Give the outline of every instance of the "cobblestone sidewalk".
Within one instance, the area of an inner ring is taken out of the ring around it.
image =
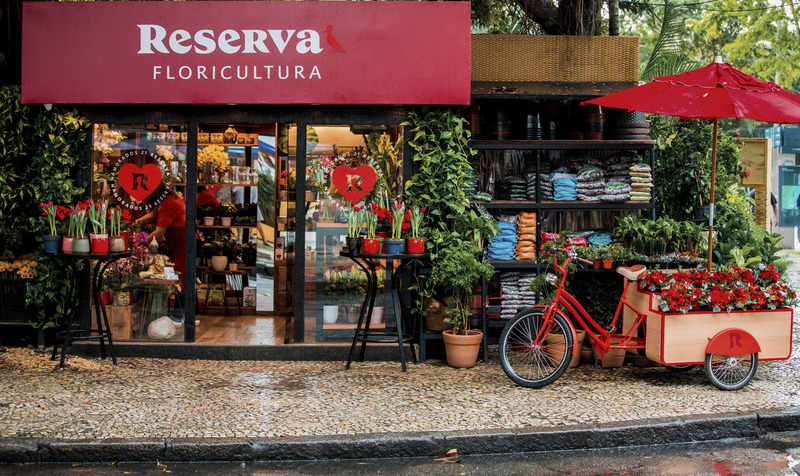
[[[738,392],[722,392],[711,386],[700,368],[684,374],[672,373],[660,367],[603,369],[587,365],[571,370],[554,384],[539,390],[518,387],[505,376],[497,362],[479,363],[475,368],[455,370],[436,360],[409,366],[409,371],[401,374],[398,362],[356,363],[346,372],[343,362],[201,361],[120,358],[117,368],[105,361],[69,357],[67,370],[57,371],[46,356],[27,349],[10,349],[0,355],[0,437],[41,438],[147,438],[234,437],[256,438],[311,435],[355,435],[398,432],[517,429],[528,426],[565,428],[579,424],[626,422],[650,418],[664,418],[751,411],[800,406],[800,328],[796,314],[791,360],[760,363],[755,377],[748,386]],[[800,289],[800,255],[787,254],[793,263],[788,276],[795,289]]]

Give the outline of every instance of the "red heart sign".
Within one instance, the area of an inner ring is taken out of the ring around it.
[[[337,191],[354,205],[366,196],[373,188],[376,182],[377,178],[375,170],[371,167],[363,164],[355,169],[347,165],[340,165],[333,170],[332,175],[332,181]]]
[[[153,164],[146,164],[140,168],[140,167],[132,163],[126,163],[120,167],[118,178],[120,185],[131,197],[140,202],[154,192],[160,185],[162,178],[162,172],[160,168]]]

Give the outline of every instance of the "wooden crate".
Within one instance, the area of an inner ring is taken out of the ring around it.
[[[113,339],[122,340],[128,340],[133,338],[133,306],[119,306],[111,305],[106,307],[108,317]]]
[[[793,317],[793,310],[789,308],[771,310],[722,312],[718,313],[703,312],[675,313],[665,313],[658,310],[660,302],[657,295],[642,290],[639,286],[631,285],[628,290],[627,299],[635,307],[646,315],[646,354],[648,358],[666,365],[693,364],[703,364],[707,347],[711,338],[721,331],[733,328],[742,329],[753,335],[761,348],[758,360],[786,360],[791,354],[791,341]],[[627,330],[634,316],[633,312],[628,310],[624,315],[625,330]]]

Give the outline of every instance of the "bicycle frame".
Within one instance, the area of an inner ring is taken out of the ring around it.
[[[623,292],[617,307],[610,327],[612,331],[603,328],[593,319],[576,298],[564,289],[568,272],[566,268],[572,259],[571,251],[560,249],[567,252],[567,258],[563,265],[559,265],[555,254],[553,254],[553,261],[555,268],[563,275],[557,287],[553,301],[544,307],[544,322],[552,322],[554,313],[561,312],[561,308],[565,309],[574,320],[578,322],[594,342],[599,353],[604,354],[611,348],[631,350],[645,348],[644,327],[646,316],[626,301],[627,290],[632,281],[625,279]],[[613,332],[624,308],[628,308],[636,314],[634,321],[625,333],[617,334]],[[550,331],[551,325],[545,325],[536,337],[538,343]],[[576,341],[575,329],[571,319],[567,319],[573,334],[573,342]],[[573,355],[577,355],[577,346],[573,346]],[[636,336],[640,329],[643,337]]]

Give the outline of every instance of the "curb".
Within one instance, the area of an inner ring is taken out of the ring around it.
[[[80,463],[161,461],[166,462],[225,461],[289,461],[433,457],[456,447],[460,455],[494,454],[578,450],[687,443],[737,438],[754,438],[768,433],[800,430],[800,408],[791,407],[783,409],[666,419],[643,420],[608,424],[571,426],[563,429],[548,427],[528,427],[510,430],[371,434],[362,436],[291,437],[262,439],[240,438],[132,439],[102,439],[0,438],[0,463]]]

